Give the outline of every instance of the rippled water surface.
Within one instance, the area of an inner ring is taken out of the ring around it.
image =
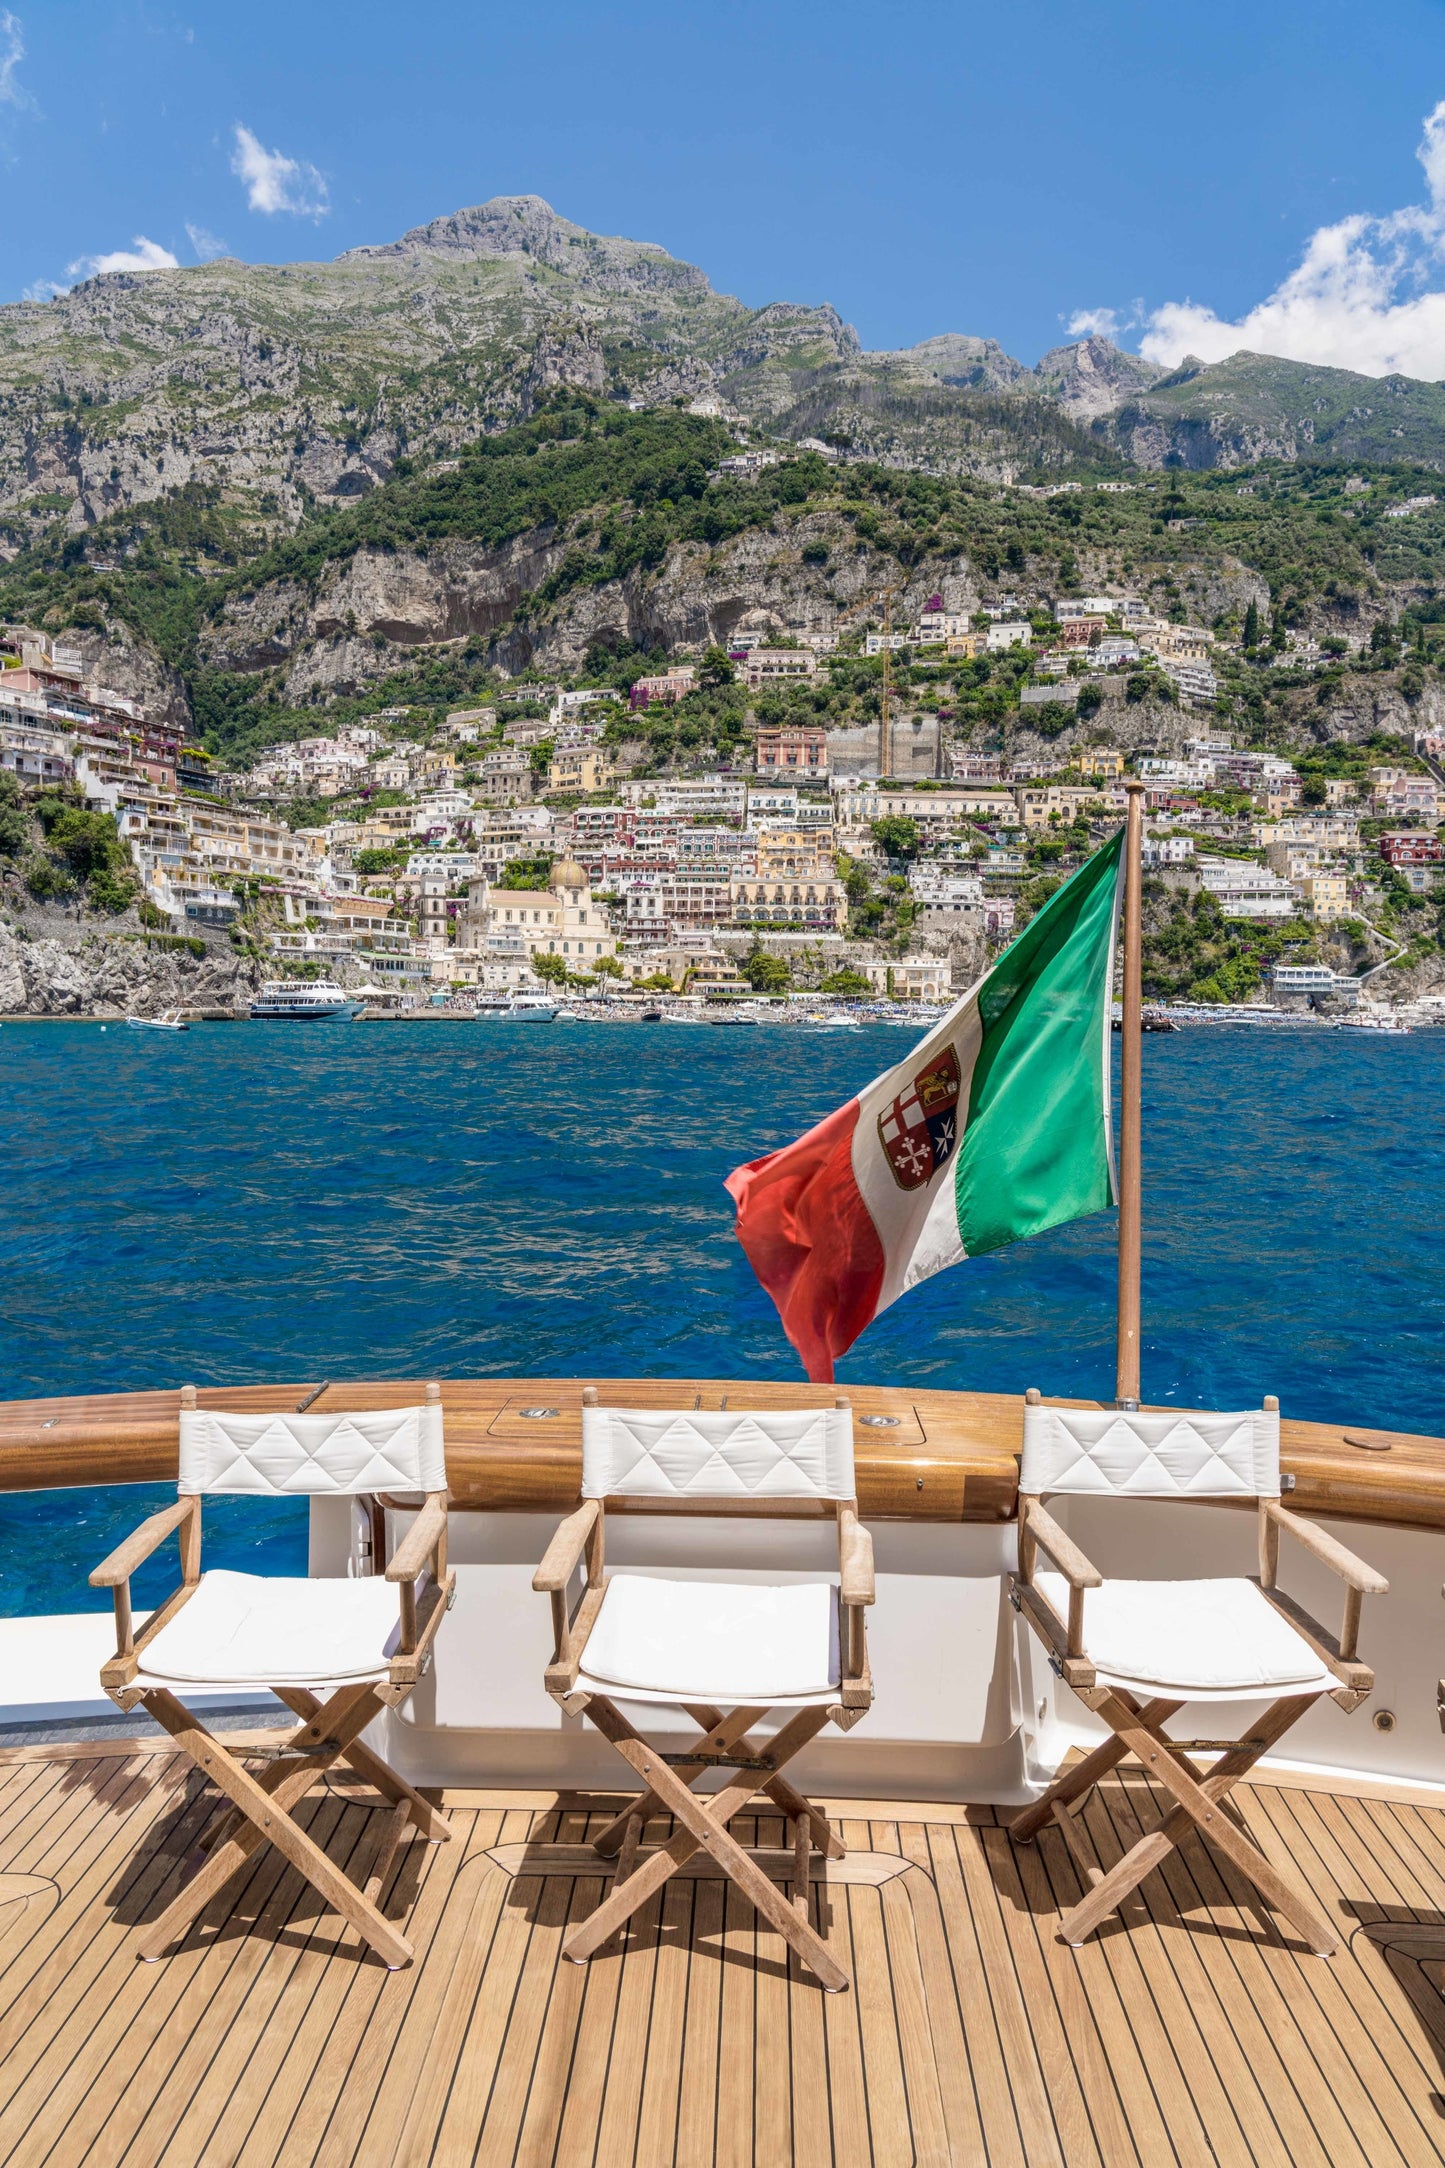
[[[798,1365],[734,1240],[722,1178],[736,1163],[788,1140],[907,1050],[905,1032],[450,1023],[217,1025],[174,1036],[70,1024],[0,1028],[6,1142],[0,1223],[0,1397],[252,1380],[481,1374],[799,1376]],[[1445,1033],[1388,1038],[1215,1026],[1145,1041],[1145,1397],[1223,1406],[1277,1391],[1288,1414],[1445,1433],[1445,1301],[1439,1269],[1445,1178]],[[1098,1396],[1112,1393],[1114,1216],[1105,1214],[939,1276],[884,1315],[840,1367],[841,1379]],[[0,1498],[0,1612],[96,1607],[84,1574],[153,1499],[133,1490]],[[243,1565],[262,1552],[282,1570],[304,1570],[304,1508],[208,1505],[207,1561]]]

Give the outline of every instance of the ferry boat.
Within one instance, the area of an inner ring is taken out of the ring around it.
[[[260,1020],[309,1020],[333,1018],[354,1019],[367,1004],[334,982],[326,980],[282,980],[266,982],[250,1006],[250,1018]]]

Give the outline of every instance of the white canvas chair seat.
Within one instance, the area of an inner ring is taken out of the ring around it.
[[[396,1591],[384,1578],[330,1579],[273,1578],[224,1570],[206,1571],[191,1598],[147,1646],[136,1679],[145,1683],[267,1688],[280,1684],[315,1686],[386,1677],[400,1637]]]
[[[122,1710],[142,1706],[175,1739],[229,1805],[180,1892],[137,1938],[138,1955],[152,1962],[189,1930],[262,1844],[274,1846],[392,1969],[411,1962],[413,1947],[382,1907],[397,1850],[410,1829],[436,1843],[452,1833],[438,1809],[364,1742],[362,1736],[384,1709],[404,1703],[423,1674],[456,1587],[447,1563],[447,1491],[440,1387],[430,1383],[422,1405],[384,1410],[306,1412],[324,1386],[299,1409],[261,1414],[200,1406],[193,1385],[179,1394],[177,1501],[149,1518],[91,1574],[91,1585],[113,1590],[117,1652],[102,1668],[101,1685]],[[382,1537],[378,1571],[353,1578],[303,1578],[201,1570],[202,1509],[207,1495],[332,1496],[369,1500],[368,1518],[386,1520],[377,1496],[392,1491],[420,1497],[420,1510],[387,1564]],[[358,1880],[334,1863],[294,1813],[343,1758],[388,1808],[377,1845],[362,1844]],[[197,1687],[271,1691],[297,1720],[294,1728],[260,1740],[212,1733],[186,1702]],[[182,1583],[138,1630],[132,1611],[131,1575],[172,1535],[179,1540]]]
[[[1083,1652],[1103,1681],[1170,1698],[1236,1700],[1333,1691],[1339,1683],[1311,1647],[1248,1580],[1145,1581],[1108,1579],[1085,1594]],[[1040,1571],[1035,1584],[1060,1615],[1068,1615],[1069,1587],[1063,1576]]]
[[[837,1591],[831,1583],[745,1584],[659,1578],[628,1573],[612,1577],[586,1645],[578,1685],[625,1698],[682,1705],[698,1702],[762,1706],[828,1704],[838,1699],[840,1672]]]
[[[600,1858],[618,1860],[612,1892],[563,1942],[563,1956],[581,1963],[602,1947],[701,1846],[831,1992],[847,1987],[849,1977],[810,1918],[810,1853],[841,1859],[845,1848],[826,1818],[783,1774],[786,1764],[830,1722],[846,1731],[872,1706],[863,1618],[875,1594],[871,1538],[857,1518],[851,1410],[842,1399],[832,1407],[778,1410],[605,1408],[591,1385],[583,1389],[581,1506],[559,1526],[533,1580],[552,1605],[555,1656],[545,1672],[545,1688],[567,1716],[584,1715],[614,1746],[643,1790],[590,1842]],[[605,1571],[608,1508],[724,1518],[831,1517],[838,1533],[838,1581],[803,1578],[784,1583]],[[791,1903],[758,1859],[730,1835],[728,1822],[761,1793],[790,1832]],[[649,1710],[682,1709],[701,1732],[683,1751],[662,1753],[638,1731]],[[639,1852],[644,1830],[658,1813],[673,1816],[677,1833],[659,1849]],[[771,1737],[755,1742],[748,1734],[770,1709],[785,1712]],[[721,1787],[702,1796],[693,1787],[721,1770]],[[574,1610],[570,1590],[584,1576]]]
[[[1033,1388],[1026,1394],[1019,1479],[1019,1565],[1009,1584],[1011,1600],[1044,1645],[1061,1680],[1108,1726],[1111,1737],[1057,1773],[1040,1798],[1011,1821],[1013,1838],[1027,1843],[1052,1823],[1081,1872],[1084,1893],[1060,1922],[1065,1941],[1082,1944],[1191,1830],[1222,1851],[1268,1902],[1288,1916],[1313,1951],[1327,1955],[1340,1945],[1336,1926],[1312,1895],[1258,1848],[1227,1803],[1229,1793],[1325,1694],[1352,1711],[1373,1688],[1373,1674],[1356,1653],[1362,1597],[1386,1590],[1387,1582],[1337,1540],[1281,1505],[1279,1402],[1238,1412],[1049,1406]],[[1105,1578],[1047,1506],[1057,1496],[1173,1500],[1180,1512],[1209,1501],[1254,1504],[1258,1578],[1144,1580]],[[1093,1857],[1075,1808],[1092,1787],[1127,1758],[1172,1800],[1107,1872]],[[1336,1637],[1278,1587],[1280,1538],[1286,1534],[1339,1577],[1345,1585],[1344,1617]],[[1164,1728],[1190,1703],[1264,1703],[1248,1720],[1247,1737],[1183,1739]],[[1193,1758],[1200,1752],[1216,1756],[1207,1768]]]

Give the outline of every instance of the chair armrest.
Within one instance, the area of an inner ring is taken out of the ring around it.
[[[1298,1517],[1273,1500],[1266,1500],[1261,1503],[1267,1519],[1300,1542],[1303,1547],[1344,1581],[1349,1588],[1361,1594],[1383,1594],[1388,1592],[1388,1580],[1362,1561],[1334,1537],[1312,1523]]]
[[[840,1569],[840,1598],[844,1605],[872,1605],[876,1599],[873,1549],[871,1534],[859,1520],[855,1508],[845,1505],[838,1510]]]
[[[447,1494],[439,1493],[428,1498],[386,1568],[385,1577],[388,1582],[402,1583],[415,1581],[435,1551],[447,1528]]]
[[[90,1586],[115,1588],[124,1586],[138,1567],[197,1510],[199,1501],[195,1496],[187,1496],[159,1511],[140,1524],[88,1577]]]
[[[1029,1502],[1026,1514],[1027,1529],[1036,1544],[1059,1570],[1073,1590],[1100,1587],[1104,1577],[1041,1504]]]
[[[535,1592],[555,1593],[565,1589],[582,1556],[584,1548],[601,1511],[600,1500],[590,1499],[559,1524],[534,1575],[532,1585]]]

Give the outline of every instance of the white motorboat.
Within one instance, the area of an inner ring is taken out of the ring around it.
[[[188,1031],[189,1024],[180,1010],[171,1009],[154,1018],[128,1015],[126,1021],[127,1027],[174,1032]]]
[[[364,1000],[354,997],[332,980],[284,980],[266,982],[249,1007],[252,1020],[286,1020],[352,1019],[366,1006]]]
[[[1410,1027],[1391,1011],[1363,1011],[1340,1018],[1339,1029],[1378,1034],[1402,1035],[1408,1033]]]
[[[559,1005],[554,998],[544,993],[519,990],[506,995],[485,996],[478,1000],[475,1011],[475,1020],[528,1020],[538,1022],[552,1022],[559,1016]]]

